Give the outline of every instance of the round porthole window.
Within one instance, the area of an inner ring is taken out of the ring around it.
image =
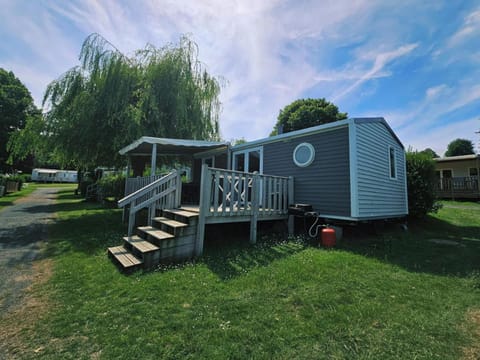
[[[313,161],[315,157],[315,151],[313,146],[309,143],[302,143],[298,145],[297,145],[293,153],[293,160],[296,165],[300,167],[306,167],[310,165]]]

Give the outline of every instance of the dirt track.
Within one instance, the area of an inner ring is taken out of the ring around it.
[[[13,310],[22,304],[25,289],[30,285],[34,277],[33,261],[40,258],[43,244],[47,237],[47,224],[55,218],[54,204],[58,188],[42,188],[35,191],[29,195],[16,201],[14,205],[4,208],[0,213],[0,317]]]

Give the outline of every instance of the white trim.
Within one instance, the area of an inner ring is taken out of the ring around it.
[[[448,157],[438,158],[434,158],[433,160],[437,162],[445,162],[454,161],[467,160],[471,160],[480,159],[480,155],[476,154],[472,154],[468,155],[464,155]]]
[[[405,217],[406,214],[402,213],[397,213],[399,214],[392,214],[371,216],[353,217],[343,216],[331,215],[319,214],[318,217],[323,218],[328,220],[331,219],[354,221],[359,222],[378,219],[381,220],[385,219],[389,219]]]
[[[152,146],[151,161],[151,169],[150,171],[151,175],[155,175],[156,173],[156,169],[157,151],[157,145],[155,142]]]
[[[348,119],[334,122],[294,131],[270,137],[252,141],[234,146],[232,148],[234,152],[244,150],[253,146],[258,146],[276,142],[280,141],[284,141],[291,138],[295,138],[300,137],[306,135],[311,135],[328,131],[330,131],[347,126],[354,121],[353,117],[352,119]]]
[[[163,145],[168,145],[190,147],[218,147],[224,145],[228,145],[228,142],[218,142],[198,140],[177,139],[165,138],[160,138],[144,136],[118,151],[122,156],[135,149],[143,143]]]
[[[318,217],[328,219],[348,220],[351,221],[358,221],[359,219],[357,218],[345,216],[331,215],[319,214]]]
[[[298,144],[295,148],[292,154],[293,162],[299,167],[308,167],[314,161],[315,157],[315,150],[312,144],[305,142]],[[308,159],[305,163],[301,163],[297,160],[296,155],[297,151],[302,147],[306,147],[310,150],[310,154]]]
[[[218,147],[213,149],[200,152],[196,153],[193,155],[194,159],[198,159],[204,157],[220,155],[228,151],[229,146],[229,142],[228,145],[224,147]]]
[[[389,167],[388,165],[389,178],[392,180],[396,180],[398,177],[397,161],[396,156],[396,150],[394,146],[390,145],[388,147],[388,151],[387,155],[388,157],[388,161]],[[393,166],[394,176],[392,176],[392,152],[393,150]]]
[[[405,198],[405,214],[407,214],[408,216],[409,210],[408,212],[409,207],[408,202],[408,194],[407,177],[406,158],[406,152],[404,151],[402,151],[403,156],[404,172],[404,180]]]
[[[263,159],[264,161],[263,152],[263,146],[259,146],[261,147],[250,148],[242,150],[233,151],[232,154],[232,170],[237,170],[236,161],[236,155],[244,154],[244,172],[250,172],[249,169],[249,157],[246,155],[249,153],[258,151],[260,155],[259,164],[259,173],[263,175]]]
[[[349,130],[349,156],[350,178],[350,195],[351,211],[350,215],[353,217],[359,217],[358,187],[358,177],[357,172],[358,168],[357,151],[357,137],[356,124],[352,121],[351,121],[348,128]]]

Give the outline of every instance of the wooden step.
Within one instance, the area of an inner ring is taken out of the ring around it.
[[[186,228],[188,228],[189,225],[182,222],[164,217],[156,217],[152,219],[152,220],[159,225],[157,226],[162,228],[161,229],[176,236],[182,234],[182,230]]]
[[[181,210],[198,214],[199,212],[199,206],[194,206],[182,205],[179,210]]]
[[[193,212],[182,209],[164,209],[162,212],[164,217],[187,223],[191,225],[197,223],[199,215],[198,212]]]
[[[136,235],[129,237],[127,236],[123,238],[123,240],[135,248],[141,253],[146,253],[154,251],[159,250],[159,248],[153,244],[147,241]]]
[[[157,244],[162,241],[165,240],[173,239],[174,235],[151,226],[144,226],[142,227],[138,227],[137,229],[145,234],[145,236],[152,240],[153,242]]]
[[[111,247],[107,249],[110,257],[111,255],[121,266],[125,270],[131,271],[142,266],[143,262],[128,251],[122,246],[115,247]]]

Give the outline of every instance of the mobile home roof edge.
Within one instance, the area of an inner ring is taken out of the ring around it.
[[[364,118],[351,118],[320,125],[290,132],[278,135],[260,139],[237,145],[232,147],[232,151],[244,149],[251,147],[285,140],[305,135],[328,131],[354,124],[373,123],[382,123],[404,150],[404,146],[397,136],[383,117],[366,117]]]
[[[123,155],[135,149],[144,143],[152,144],[165,145],[183,146],[188,147],[209,147],[226,146],[229,142],[219,142],[200,140],[179,139],[151,137],[147,136],[143,136],[129,145],[119,150],[119,154]]]
[[[342,120],[307,128],[269,137],[264,138],[233,146],[232,149],[233,151],[254,146],[261,145],[274,142],[286,140],[290,138],[298,137],[303,135],[330,130],[347,126],[353,119],[345,119],[347,120]]]

